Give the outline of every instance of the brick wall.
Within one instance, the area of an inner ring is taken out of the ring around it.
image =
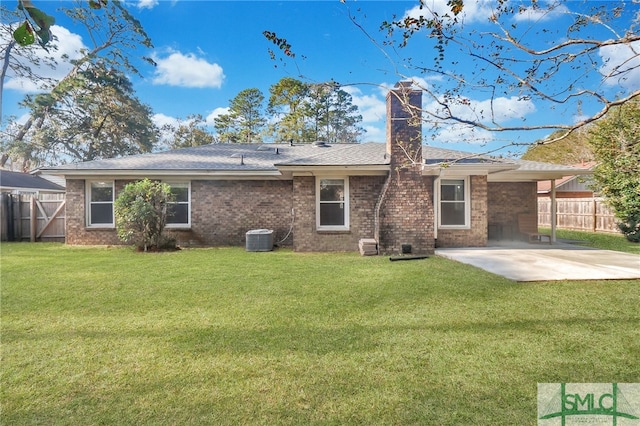
[[[73,245],[117,245],[121,243],[117,236],[115,229],[91,229],[86,227],[86,221],[85,208],[86,204],[85,195],[85,180],[73,179],[66,181],[66,216],[65,243]],[[127,182],[117,181],[115,187],[117,194],[126,184]]]
[[[191,185],[191,217],[192,227],[188,230],[179,230],[167,228],[167,232],[177,238],[179,244],[183,246],[203,246],[244,245],[247,231],[254,229],[274,229],[274,241],[278,241],[285,237],[291,225],[291,203],[292,181],[221,181],[193,181]],[[66,243],[74,245],[113,245],[122,244],[118,237],[115,229],[90,229],[85,226],[85,180],[67,180]],[[116,197],[129,181],[118,180],[115,184]],[[292,245],[291,235],[282,245]]]
[[[489,238],[515,239],[519,239],[518,230],[518,215],[526,213],[537,214],[537,186],[536,182],[490,182],[488,185],[488,210],[487,219],[489,230]]]
[[[208,181],[192,181],[191,186],[192,195],[191,218],[192,226],[190,231],[174,231],[181,244],[191,246],[237,246],[246,244],[246,231],[256,229],[273,229],[274,242],[278,242],[286,236],[291,225],[292,193],[292,181],[261,180],[238,181],[226,180],[210,180]],[[290,236],[282,245],[290,245],[292,241]]]
[[[296,218],[294,228],[294,242],[293,246],[296,251],[308,252],[313,251],[357,251],[359,238],[374,238],[374,212],[377,199],[385,180],[385,176],[350,176],[349,181],[349,207],[350,229],[346,231],[318,231],[316,223],[316,177],[295,177],[293,182],[294,192],[293,202]]]
[[[429,254],[434,252],[434,238],[433,177],[423,177],[419,166],[415,166],[396,173],[392,173],[390,177],[391,181],[381,206],[380,225],[380,238],[379,245],[381,253],[392,254],[399,254],[403,244],[410,244],[414,254]]]
[[[471,229],[445,229],[439,228],[437,235],[437,243],[438,247],[482,247],[487,245],[487,223],[488,201],[488,186],[486,176],[471,176],[470,181],[471,209],[470,213],[471,217]]]

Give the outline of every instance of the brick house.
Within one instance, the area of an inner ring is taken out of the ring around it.
[[[46,169],[49,173],[63,175],[66,180],[67,207],[66,216],[66,244],[120,244],[114,227],[113,201],[128,182],[146,177],[167,182],[177,196],[169,228],[182,246],[201,246],[244,245],[247,231],[255,229],[273,229],[274,240],[297,251],[355,251],[361,238],[375,238],[381,253],[399,253],[403,244],[410,244],[414,253],[432,253],[435,247],[480,247],[495,235],[516,237],[514,229],[519,214],[537,212],[537,181],[554,179],[580,172],[570,167],[535,162],[500,159],[463,152],[423,146],[420,121],[421,93],[406,83],[399,83],[387,96],[387,143],[339,144],[216,144],[157,153],[78,163]]]

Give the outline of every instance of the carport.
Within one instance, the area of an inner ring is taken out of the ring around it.
[[[531,244],[516,242],[502,242],[495,245],[479,248],[444,248],[436,249],[436,255],[478,267],[492,273],[503,276],[511,280],[524,282],[533,281],[635,279],[640,279],[640,255],[589,248],[574,244],[559,242],[550,245],[544,244]]]

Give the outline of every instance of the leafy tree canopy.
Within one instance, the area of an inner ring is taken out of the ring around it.
[[[629,240],[640,242],[640,101],[633,101],[612,110],[605,118],[594,125],[591,130],[589,140],[593,149],[598,162],[594,172],[594,178],[597,190],[607,198],[607,202],[613,207],[617,217],[621,222],[621,229]]]
[[[359,126],[362,118],[348,93],[333,82],[314,84],[308,83],[289,77],[285,77],[275,84],[271,86],[268,111],[275,116],[271,128],[274,139],[279,142],[312,142],[320,140],[332,143],[357,143],[364,130]]]
[[[24,103],[38,118],[37,125],[24,135],[20,144],[13,142],[10,148],[10,157],[20,158],[29,165],[62,163],[70,161],[84,161],[150,152],[158,138],[158,130],[151,120],[151,110],[135,97],[131,83],[123,74],[113,69],[104,69],[100,63],[93,67],[84,69],[71,78],[66,79],[53,92],[26,97]]]
[[[215,141],[214,135],[211,134],[206,127],[204,118],[199,114],[189,116],[186,120],[180,122],[177,126],[171,125],[167,125],[163,126],[162,131],[169,134],[168,138],[170,139],[170,148],[174,149],[199,146],[214,143]]]
[[[150,121],[151,109],[137,101],[126,74],[140,74],[129,59],[143,48],[153,47],[151,41],[140,24],[119,1],[92,0],[88,2],[77,0],[72,7],[60,8],[61,12],[84,27],[92,44],[78,58],[71,62],[72,67],[63,78],[55,81],[40,81],[36,75],[27,71],[36,55],[24,55],[24,51],[32,48],[29,44],[17,50],[15,38],[8,41],[4,49],[2,82],[6,75],[6,70],[10,68],[18,75],[26,76],[36,82],[42,93],[26,97],[23,104],[30,108],[30,116],[24,124],[10,122],[2,138],[2,148],[1,167],[11,157],[19,157],[25,165],[54,164],[66,156],[65,160],[71,159],[82,160],[122,155],[149,151],[157,138],[157,130]],[[28,25],[34,25],[39,38],[39,43],[47,48],[56,48],[44,34],[37,31],[48,29],[52,21],[44,16],[31,1],[20,0],[19,5],[26,14]],[[142,56],[143,60],[153,63],[148,57]],[[121,125],[116,125],[113,120],[120,120]],[[96,138],[101,138],[104,142],[99,144]],[[27,61],[21,61],[20,56],[26,57]]]
[[[264,100],[264,96],[258,88],[243,89],[237,96],[230,100],[229,113],[216,117],[214,126],[218,132],[218,137],[220,142],[231,143],[249,143],[262,141],[261,134],[266,123],[263,104]]]
[[[264,139],[284,142],[309,143],[320,140],[332,143],[356,143],[364,130],[359,125],[362,118],[348,93],[333,82],[317,84],[307,83],[290,77],[286,77],[270,87],[267,108],[263,108],[264,96],[258,89],[245,89],[230,101],[229,112],[214,119],[218,142],[235,143],[260,142]],[[270,115],[268,127],[266,114]]]
[[[558,139],[554,144],[545,144],[545,140],[541,140],[529,147],[522,157],[522,159],[526,160],[568,165],[594,161],[595,157],[592,147],[589,142],[589,135],[587,127],[575,131],[568,135],[565,135],[566,131],[558,131],[551,134],[548,139]]]

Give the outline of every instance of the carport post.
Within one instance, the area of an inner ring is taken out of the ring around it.
[[[555,179],[552,179],[551,182],[551,222],[551,243],[556,243],[556,235],[557,213],[556,192],[556,188]]]

